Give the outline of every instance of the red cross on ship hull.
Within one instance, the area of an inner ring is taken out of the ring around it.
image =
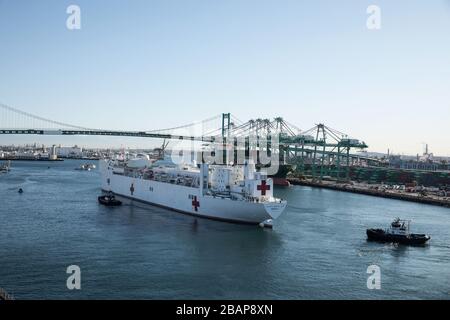
[[[266,184],[266,180],[262,180],[260,185],[257,186],[257,190],[260,191],[261,191],[261,195],[266,195],[266,191],[270,190],[270,185],[268,185]]]

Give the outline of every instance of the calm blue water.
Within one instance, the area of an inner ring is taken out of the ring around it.
[[[445,299],[450,297],[450,209],[354,194],[301,187],[294,187],[277,190],[277,195],[288,199],[290,205],[271,230],[199,219],[166,210],[136,203],[116,208],[108,208],[98,205],[96,198],[100,191],[98,171],[88,172],[74,170],[80,161],[65,161],[59,163],[15,162],[9,174],[0,176],[0,286],[20,299],[41,298],[71,299],[75,298],[164,299],[188,298],[225,299],[402,299],[432,298]],[[412,219],[414,231],[431,233],[432,239],[427,247],[409,247],[368,243],[365,238],[365,227],[385,226],[396,216]],[[81,290],[70,291],[66,287],[66,267],[73,264],[80,265],[82,275]],[[381,267],[381,290],[368,290],[366,269],[372,263]],[[16,192],[20,186],[24,189],[23,195]]]

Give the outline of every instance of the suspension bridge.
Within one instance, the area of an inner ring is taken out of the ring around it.
[[[57,121],[26,112],[0,103],[0,135],[51,135],[74,136],[80,135],[87,136],[134,137],[174,140],[196,141],[205,143],[221,145],[232,144],[236,146],[239,139],[247,141],[253,136],[258,142],[269,141],[274,137],[278,138],[279,143],[275,152],[279,154],[280,163],[291,164],[298,172],[311,174],[315,178],[322,179],[324,175],[334,175],[339,179],[344,178],[348,179],[349,167],[362,161],[374,163],[379,160],[369,158],[353,153],[353,151],[367,148],[366,144],[360,140],[351,138],[346,134],[322,124],[318,124],[306,131],[280,117],[272,119],[254,119],[244,122],[229,113],[225,113],[200,121],[170,128],[153,130],[135,131],[100,129],[89,128]],[[250,144],[246,141],[246,147]]]

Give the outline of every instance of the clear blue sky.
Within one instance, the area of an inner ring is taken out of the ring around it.
[[[308,129],[316,123],[323,122],[352,136],[366,141],[372,151],[386,151],[388,147],[395,152],[415,154],[422,151],[422,143],[427,142],[435,154],[450,155],[450,0],[405,0],[281,1],[247,0],[119,1],[107,0],[38,1],[0,0],[0,102],[53,119],[85,126],[118,129],[145,130],[168,127],[203,119],[224,112],[231,112],[241,119],[281,116],[303,129]],[[52,136],[53,141],[86,145],[112,144],[149,145],[141,140],[105,140],[81,137],[66,141]],[[382,30],[371,31],[366,28],[366,9],[371,3],[381,7]],[[69,31],[66,27],[66,7],[74,3],[81,7],[81,30]],[[33,137],[0,137],[0,143],[32,141],[49,142],[49,138]]]

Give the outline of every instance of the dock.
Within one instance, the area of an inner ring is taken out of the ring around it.
[[[299,185],[320,188],[329,189],[331,190],[348,192],[373,196],[394,199],[401,200],[446,207],[450,208],[450,197],[440,197],[432,195],[422,195],[419,193],[408,193],[403,191],[393,190],[386,190],[372,189],[365,185],[359,184],[339,183],[327,181],[315,181],[296,178],[288,178],[288,181],[293,185]]]

